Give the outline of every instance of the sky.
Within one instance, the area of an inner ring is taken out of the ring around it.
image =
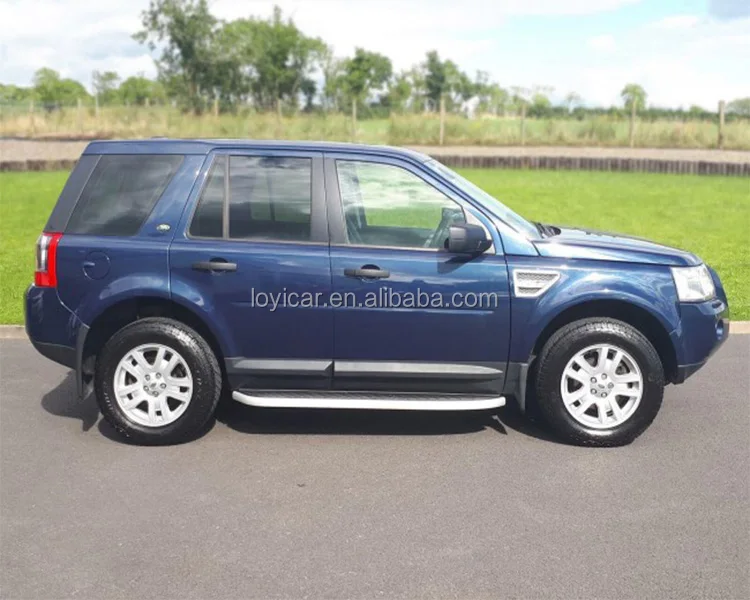
[[[695,104],[715,111],[718,101],[750,96],[750,0],[276,0],[306,34],[323,38],[343,58],[359,46],[388,55],[399,71],[422,61],[426,52],[434,49],[472,75],[482,69],[504,87],[552,87],[551,97],[558,101],[574,91],[590,106],[608,106],[620,102],[619,94],[625,83],[638,83],[646,89],[650,106],[688,107]],[[0,0],[0,82],[29,86],[34,70],[47,66],[90,87],[92,70],[115,70],[123,77],[138,74],[157,75],[152,55],[130,36],[140,28],[140,14],[149,0]],[[270,15],[274,2],[255,0],[209,0],[212,12],[221,19]]]

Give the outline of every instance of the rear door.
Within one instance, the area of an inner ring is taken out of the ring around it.
[[[199,306],[207,315],[223,343],[227,370],[232,388],[263,389],[283,388],[322,389],[330,387],[333,351],[333,318],[331,308],[313,302],[313,296],[327,297],[331,289],[331,278],[322,158],[318,153],[282,151],[232,151],[213,152],[170,250],[171,289],[174,299]]]

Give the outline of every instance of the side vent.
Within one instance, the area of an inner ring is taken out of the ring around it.
[[[556,271],[540,270],[528,270],[521,269],[513,271],[513,278],[514,292],[516,297],[529,298],[539,297],[554,285],[560,278],[560,273]]]

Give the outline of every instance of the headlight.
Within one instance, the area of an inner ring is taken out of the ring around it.
[[[694,267],[676,267],[670,268],[675,282],[679,300],[682,302],[697,302],[709,300],[715,296],[715,287],[710,272],[704,263],[702,265]]]

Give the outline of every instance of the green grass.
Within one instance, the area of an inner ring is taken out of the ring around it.
[[[750,320],[750,247],[747,242],[750,225],[750,181],[745,178],[662,174],[469,169],[461,170],[462,174],[510,207],[529,219],[557,225],[573,225],[636,235],[693,252],[718,271],[728,296],[732,319]]]
[[[44,172],[40,173],[0,173],[0,324],[15,324],[23,322],[23,295],[26,288],[33,280],[35,243],[45,224],[68,176],[68,172]]]
[[[750,251],[747,244],[747,230],[750,226],[750,182],[743,178],[628,173],[492,170],[462,170],[463,174],[508,205],[530,219],[563,225],[575,225],[633,234],[692,251],[718,270],[727,291],[734,319],[750,319]],[[33,278],[34,244],[68,175],[64,172],[0,173],[0,323],[23,323],[23,292]]]

